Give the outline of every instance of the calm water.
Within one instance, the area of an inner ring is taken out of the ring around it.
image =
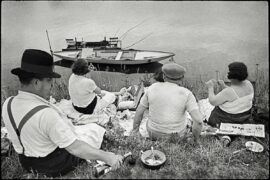
[[[49,32],[49,36],[52,48],[55,51],[66,47],[65,38],[75,38],[96,41],[103,40],[104,36],[108,37],[117,36],[122,37],[124,47],[128,46],[146,37],[148,37],[131,48],[135,49],[156,50],[172,52],[176,54],[175,59],[177,63],[184,64],[188,69],[187,76],[202,74],[205,79],[215,77],[215,69],[225,72],[227,63],[221,63],[227,60],[239,60],[249,62],[252,74],[255,70],[253,65],[258,62],[263,65],[260,66],[268,69],[268,4],[264,2],[177,2],[173,1],[169,2],[164,1],[160,2],[141,2],[137,1],[133,2],[90,2],[80,1],[76,2],[48,1],[40,2],[22,1],[18,2],[4,1],[1,6],[1,90],[8,86],[14,87],[18,85],[18,78],[10,73],[11,69],[20,66],[21,57],[24,50],[29,48],[40,49],[49,52],[49,46],[46,34],[46,28]],[[56,67],[56,71],[61,73],[64,76],[69,76],[70,69],[60,67]],[[116,73],[109,73],[108,76],[120,76]],[[182,62],[189,62],[194,61],[193,66]],[[126,75],[120,75],[125,79],[130,77]],[[129,75],[132,77],[137,75]]]

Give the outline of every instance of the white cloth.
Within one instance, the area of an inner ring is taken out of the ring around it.
[[[194,96],[191,91],[183,87],[181,87],[173,83],[167,82],[162,83],[158,82],[151,85],[145,93],[142,98],[140,102],[141,106],[149,107],[149,120],[148,125],[149,129],[163,133],[170,133],[177,132],[180,134],[184,134],[186,130],[187,122],[186,111],[190,112],[193,110],[198,109],[198,105]]]
[[[57,147],[64,148],[70,145],[75,141],[77,137],[73,130],[57,112],[54,108],[46,108],[39,111],[35,114],[28,120],[24,126],[21,131],[21,140],[23,145],[25,149],[25,155],[35,157],[43,157],[54,151]],[[19,91],[18,95],[14,97],[11,105],[11,109],[17,128],[24,115],[37,106],[42,105],[48,105],[50,106],[49,102],[37,95],[23,91]],[[22,148],[18,139],[17,135],[14,130],[9,118],[7,110],[7,103],[10,98],[8,98],[4,103],[2,110],[2,116],[6,127],[8,131],[8,137],[11,141],[16,152],[20,154],[22,153]]]
[[[208,121],[209,117],[210,117],[211,113],[215,106],[211,105],[208,98],[204,99],[202,99],[198,101],[198,103],[200,111],[206,120]]]
[[[70,78],[69,79],[68,88],[69,94],[74,105],[80,107],[86,107],[92,102],[96,95],[94,92],[94,91],[97,87],[95,83],[92,79],[82,76],[74,75],[76,74],[71,74]]]
[[[102,98],[98,97],[97,103],[95,109],[94,108],[94,113],[100,112],[101,111],[105,108],[107,107],[114,102],[116,98],[115,94],[104,90],[101,90],[101,93],[104,94],[105,94]]]
[[[95,123],[91,123],[87,124],[78,126],[75,126],[75,132],[79,140],[83,141],[87,143],[93,147],[98,148],[98,150],[101,146],[103,139],[104,134],[106,130],[102,127],[98,125]]]
[[[105,111],[98,110],[100,111],[94,111],[91,115],[79,113],[80,112],[76,111],[72,105],[72,101],[70,100],[62,99],[60,102],[55,104],[62,112],[66,114],[68,118],[72,119],[73,122],[77,124],[83,124],[96,123],[103,126],[104,125],[109,121],[110,116],[107,114],[106,113],[104,108],[103,110]],[[100,103],[104,104],[106,103],[102,102]],[[102,106],[101,104],[100,107]],[[69,119],[68,121],[70,121]],[[89,132],[91,132],[90,130]],[[99,101],[98,102],[99,104]]]
[[[125,129],[124,136],[129,136],[133,128],[134,117],[135,115],[135,111],[132,112],[128,110],[124,110],[119,116],[121,117],[118,117],[120,126],[124,129]],[[148,130],[147,132],[146,125],[147,120],[148,122],[148,117],[144,117],[141,122],[139,129],[140,134],[144,137],[149,137]],[[125,119],[120,118],[123,117],[126,113],[126,119],[124,118]]]

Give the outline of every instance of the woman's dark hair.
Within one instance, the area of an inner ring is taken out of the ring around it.
[[[229,67],[228,77],[227,75],[228,79],[236,79],[240,81],[241,81],[245,80],[248,76],[247,67],[244,63],[240,62],[234,62],[230,64],[229,63],[228,69]]]
[[[72,72],[77,75],[83,75],[87,74],[90,70],[88,69],[88,65],[87,61],[83,59],[78,59],[80,60],[75,61],[72,66]]]
[[[159,82],[164,82],[163,75],[163,73],[161,69],[160,69],[156,71],[153,76],[154,79]]]

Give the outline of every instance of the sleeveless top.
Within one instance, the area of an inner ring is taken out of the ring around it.
[[[220,105],[219,106],[220,109],[228,113],[232,114],[236,114],[245,112],[251,109],[252,108],[252,104],[254,96],[254,93],[252,93],[248,95],[241,97],[240,98],[232,87],[228,87],[232,89],[232,90],[235,94],[237,98],[237,99],[231,102],[225,102],[224,104]]]

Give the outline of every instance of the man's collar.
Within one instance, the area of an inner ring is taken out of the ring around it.
[[[19,90],[18,93],[19,95],[28,96],[33,98],[38,99],[45,103],[49,103],[49,101],[48,101],[42,97],[36,94],[29,92],[21,90]]]

